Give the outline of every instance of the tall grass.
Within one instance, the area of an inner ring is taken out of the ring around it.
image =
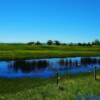
[[[88,74],[76,76],[66,76],[62,77],[60,81],[59,80],[59,84],[62,88],[63,86],[63,90],[60,90],[57,86],[56,82],[56,78],[44,79],[34,79],[30,78],[18,79],[0,79],[0,100],[77,100],[77,98],[75,97],[82,95],[80,96],[86,97],[84,96],[90,95],[88,96],[100,95],[100,91],[99,86],[100,88],[100,82],[99,80],[95,81],[92,73]]]

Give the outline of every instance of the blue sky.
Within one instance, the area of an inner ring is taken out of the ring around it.
[[[86,42],[91,41],[95,39],[100,39],[100,0],[0,0],[0,42],[21,42],[36,41],[38,40],[44,42],[50,39],[55,40],[59,40],[63,42]]]

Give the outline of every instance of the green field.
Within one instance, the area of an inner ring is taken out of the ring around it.
[[[79,100],[75,98],[80,95],[84,98],[86,97],[84,96],[95,96],[100,95],[100,80],[94,80],[93,75],[93,73],[88,73],[90,74],[83,74],[75,76],[66,76],[62,77],[59,83],[60,87],[63,87],[63,89],[59,89],[57,86],[56,82],[56,78],[42,79],[25,78],[21,79],[4,79],[0,78],[0,100]],[[82,99],[84,100],[86,99]],[[100,73],[99,74],[100,76]]]
[[[90,95],[88,96],[100,95],[100,88],[99,90],[100,84],[100,79],[96,80],[94,80],[93,73],[87,73],[89,74],[84,74],[73,76],[67,76],[67,75],[62,77],[59,83],[60,86],[64,88],[63,89],[59,89],[56,83],[57,79],[56,77],[54,78],[36,78],[38,79],[32,78],[28,78],[14,79],[10,79],[0,78],[0,100],[77,100],[77,98],[76,97],[81,95],[84,99],[84,97]],[[14,44],[0,44],[0,59],[10,60],[11,59],[24,59],[41,58],[60,57],[66,57],[71,56],[69,57],[76,56],[100,56],[100,46],[76,46],[58,45],[60,46],[52,45],[51,46],[45,45],[26,45],[18,44],[20,45]],[[99,74],[100,76],[100,73]]]
[[[54,45],[50,45],[52,46],[46,45],[32,45],[34,46],[30,45],[18,44],[19,45],[15,44],[0,44],[0,59],[4,59],[8,60],[9,59],[24,59],[39,58],[43,58],[58,57],[66,57],[71,56],[69,57],[74,56],[100,56],[100,46],[75,46],[59,45],[60,46]]]

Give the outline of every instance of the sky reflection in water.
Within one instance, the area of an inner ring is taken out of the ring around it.
[[[100,68],[100,57],[76,57],[72,58],[60,58],[44,59],[39,59],[29,60],[25,60],[9,61],[0,61],[0,77],[13,78],[31,77],[37,78],[38,76],[39,78],[42,77],[44,78],[51,77],[55,76],[57,71],[62,74],[76,74],[81,73],[90,72],[94,70],[94,66],[97,66],[95,67]]]

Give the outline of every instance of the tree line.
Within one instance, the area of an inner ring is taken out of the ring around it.
[[[100,45],[100,40],[94,40],[93,42],[81,43],[82,42],[76,43],[61,43],[61,42],[57,40],[53,41],[54,40],[49,40],[45,43],[43,43],[39,41],[35,42],[29,42],[26,44],[31,45],[44,45],[42,44],[49,45],[64,45],[75,46],[73,45],[82,46],[87,46]]]

